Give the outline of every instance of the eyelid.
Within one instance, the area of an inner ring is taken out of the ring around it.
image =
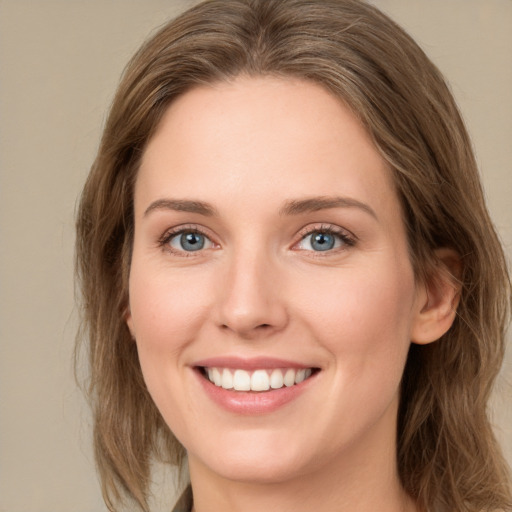
[[[297,247],[299,243],[303,241],[308,236],[314,233],[318,232],[331,234],[340,237],[344,245],[340,248],[324,251],[309,251],[305,249],[296,249],[306,252],[314,253],[315,257],[322,257],[327,256],[330,254],[337,253],[355,245],[358,240],[354,234],[346,229],[336,225],[328,223],[318,223],[306,226],[298,232],[298,240],[293,244],[292,249]]]
[[[293,249],[309,235],[316,232],[320,232],[332,234],[341,238],[344,245],[340,248],[324,251],[311,251],[304,249],[297,249],[305,252],[314,253],[314,257],[324,257],[330,254],[337,253],[355,245],[359,241],[353,233],[346,229],[331,223],[315,223],[303,227],[297,234],[297,240],[293,243],[291,248]],[[198,256],[206,251],[204,249],[197,251],[183,251],[174,249],[169,245],[170,240],[176,236],[185,232],[197,233],[206,237],[212,244],[214,249],[220,247],[220,244],[215,241],[215,236],[211,234],[210,230],[200,225],[188,223],[167,229],[157,241],[158,246],[167,251],[180,256],[185,257]]]
[[[196,224],[184,224],[182,225],[176,226],[169,229],[164,232],[157,242],[158,246],[167,251],[173,254],[183,257],[199,256],[202,253],[208,249],[203,249],[196,251],[187,251],[177,250],[171,247],[169,242],[175,237],[184,233],[196,233],[206,237],[212,244],[214,249],[220,245],[214,241],[214,238],[206,228]]]

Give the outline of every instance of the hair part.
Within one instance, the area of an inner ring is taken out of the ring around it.
[[[133,233],[133,190],[141,158],[166,109],[175,98],[200,85],[231,80],[240,75],[296,78],[319,83],[354,111],[390,168],[402,205],[413,267],[419,279],[428,280],[439,270],[434,251],[442,246],[454,249],[461,257],[462,266],[460,303],[454,325],[440,341],[426,346],[411,345],[402,383],[397,437],[399,474],[405,490],[426,510],[497,511],[512,507],[509,472],[491,429],[486,409],[492,386],[503,360],[510,303],[510,284],[504,255],[486,208],[471,143],[455,102],[441,74],[411,38],[401,28],[374,7],[357,0],[207,0],[170,22],[142,46],[127,66],[107,119],[99,150],[82,194],[77,220],[76,265],[83,306],[83,334],[87,339],[90,374],[88,391],[93,410],[95,454],[105,500],[110,511],[125,494],[147,512],[151,462],[155,455],[181,468],[186,453],[162,419],[145,386],[134,342],[125,323],[128,300],[128,281]]]

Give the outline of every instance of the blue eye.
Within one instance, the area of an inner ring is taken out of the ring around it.
[[[298,249],[310,251],[321,252],[328,251],[342,247],[344,245],[352,245],[351,239],[344,235],[330,231],[316,230],[305,235],[298,245]]]
[[[310,236],[310,243],[313,249],[319,251],[324,251],[329,250],[335,247],[335,242],[336,242],[335,238],[332,234],[324,233],[315,233]]]
[[[177,251],[195,252],[212,246],[212,242],[204,235],[200,233],[192,231],[184,231],[176,234],[171,237],[168,242],[171,248]]]

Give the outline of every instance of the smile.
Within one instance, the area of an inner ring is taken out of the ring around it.
[[[300,362],[263,356],[249,359],[226,355],[196,361],[191,367],[194,371],[200,385],[207,397],[223,409],[231,413],[248,416],[274,413],[303,396],[312,396],[307,391],[319,381],[319,375],[323,372],[321,367],[306,365]]]
[[[216,386],[227,390],[261,392],[280,389],[284,387],[291,387],[302,382],[313,375],[314,368],[303,368],[299,369],[291,368],[257,369],[253,371],[248,371],[241,369],[235,369],[216,367],[203,367],[203,374],[208,380]]]

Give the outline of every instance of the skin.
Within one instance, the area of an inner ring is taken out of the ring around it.
[[[440,337],[451,325],[455,291],[441,278],[433,284],[416,283],[409,256],[401,210],[388,168],[358,120],[342,103],[316,84],[293,80],[239,77],[232,82],[196,88],[176,100],[169,108],[145,152],[135,187],[135,233],[129,285],[130,305],[126,320],[137,344],[142,370],[150,393],[168,425],[187,450],[196,511],[287,511],[334,510],[382,511],[415,510],[414,504],[403,492],[397,475],[395,438],[399,385],[411,341],[424,344]],[[280,358],[321,369],[297,398],[269,414],[237,415],[213,402],[201,386],[193,364],[202,359],[221,356]],[[337,247],[328,251],[313,251],[308,233],[329,226],[351,240],[337,239]],[[169,230],[198,229],[207,235],[205,249],[187,253]],[[288,204],[312,198],[348,198],[348,204],[297,212],[283,212]],[[177,211],[169,200],[207,202],[212,211]]]

